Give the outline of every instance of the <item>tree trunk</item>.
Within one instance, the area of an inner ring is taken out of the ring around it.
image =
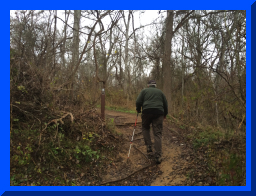
[[[172,112],[171,108],[172,110],[171,104],[172,106],[171,99],[171,95],[172,77],[172,73],[171,69],[172,65],[171,57],[172,53],[172,47],[173,29],[173,22],[174,14],[172,10],[168,10],[167,12],[166,27],[166,33],[164,50],[163,65],[163,91],[167,99],[168,105],[168,110],[171,115]]]
[[[129,80],[130,68],[128,64],[128,47],[129,39],[128,41],[129,35],[129,28],[131,16],[132,11],[129,11],[127,24],[125,21],[125,16],[124,19],[126,29],[125,38],[126,39],[125,44],[125,53],[124,62],[125,66],[124,79],[124,91],[127,96],[129,93]]]
[[[183,30],[182,45],[182,52],[181,50],[182,56],[182,72],[181,74],[182,78],[182,82],[181,82],[182,84],[181,97],[182,95],[181,100],[182,105],[181,103],[182,109],[183,111],[184,97],[184,74],[185,70],[184,61],[184,32]]]
[[[73,33],[73,40],[72,53],[72,57],[71,72],[71,74],[74,68],[77,64],[79,60],[79,32],[80,22],[81,14],[81,10],[74,10],[74,16]],[[73,77],[71,80],[71,98],[73,98],[75,79],[75,74],[71,77]]]
[[[66,61],[65,57],[66,49],[66,43],[67,29],[67,25],[70,12],[69,10],[68,14],[66,10],[65,11],[65,23],[66,21],[64,28],[64,40],[62,45],[61,46],[61,53],[62,67],[64,67],[65,69],[66,65]]]
[[[55,10],[54,18],[55,18],[54,32],[53,37],[53,44],[52,42],[53,50],[53,69],[55,73],[56,59],[56,54],[55,47],[56,33],[57,19],[57,10]]]

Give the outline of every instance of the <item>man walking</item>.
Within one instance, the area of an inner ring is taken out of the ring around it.
[[[168,106],[167,101],[165,96],[161,90],[156,88],[156,83],[154,80],[150,80],[147,84],[148,88],[143,89],[140,93],[136,101],[136,109],[138,113],[141,113],[141,106],[142,108],[142,112],[141,116],[142,120],[142,131],[145,143],[147,147],[147,153],[153,152],[152,151],[152,144],[150,134],[150,124],[152,124],[153,129],[154,139],[155,159],[157,164],[161,164],[162,147],[162,143],[161,138],[162,140],[163,121],[168,113]]]

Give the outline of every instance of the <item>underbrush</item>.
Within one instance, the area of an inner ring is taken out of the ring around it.
[[[186,140],[193,150],[192,154],[193,158],[193,162],[196,163],[195,167],[191,169],[188,175],[194,183],[200,182],[204,181],[206,185],[227,186],[245,186],[246,184],[246,134],[240,131],[236,132],[233,130],[225,130],[212,127],[205,127],[199,126],[196,128],[189,129],[189,133],[187,132],[186,136]]]
[[[66,79],[62,80],[61,72],[54,72],[37,66],[32,63],[28,63],[22,58],[16,58],[16,56],[11,56],[10,109],[10,171],[11,186],[37,186],[41,185],[48,186],[54,186],[95,185],[100,183],[101,179],[100,174],[104,173],[107,167],[116,155],[120,145],[119,135],[113,129],[113,123],[102,121],[96,112],[95,105],[99,98],[97,91],[89,92],[93,86],[88,85],[85,92],[78,84],[73,87],[74,91],[66,91],[71,87],[68,85],[61,86]]]
[[[56,120],[63,118],[61,114],[57,119],[47,119],[49,123],[39,124],[30,120],[22,118],[15,118],[12,123],[11,140],[11,150],[10,154],[11,164],[11,186],[38,186],[42,185],[46,186],[53,185],[63,186],[86,185],[90,184],[95,185],[101,181],[99,174],[105,172],[106,165],[110,164],[111,160],[115,155],[120,143],[115,140],[119,137],[113,130],[113,124],[110,122],[105,123],[99,120],[98,115],[92,111],[87,111],[81,116],[74,116],[74,122],[67,116],[60,121]],[[109,135],[114,135],[114,139]]]
[[[128,98],[125,94],[122,89],[115,89],[111,88],[106,91],[106,104],[105,109],[110,110],[112,110],[127,113],[132,113],[132,114],[136,113],[136,111],[135,102],[138,95],[139,94],[135,94]],[[99,107],[100,107],[100,105],[96,106]]]

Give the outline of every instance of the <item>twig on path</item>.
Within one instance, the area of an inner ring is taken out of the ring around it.
[[[102,185],[115,182],[121,181],[127,178],[140,171],[152,165],[151,163],[135,171],[127,176],[120,179],[114,180],[109,181],[101,183],[100,185]]]
[[[169,131],[173,131],[174,132],[180,136],[182,135],[173,129],[171,129],[167,127],[167,128]]]
[[[176,173],[168,183],[170,183],[171,183],[178,174]],[[169,185],[170,185],[171,184],[169,184]]]
[[[138,132],[133,135],[138,135],[142,133],[142,131],[140,132]]]
[[[175,173],[171,180],[167,183],[171,183],[177,175],[180,175],[179,171],[183,170],[183,168],[181,169],[173,171],[175,172]],[[172,173],[172,172],[171,171],[171,173]],[[170,185],[171,184],[169,184],[169,185]]]
[[[135,139],[133,141],[144,139],[143,137]]]

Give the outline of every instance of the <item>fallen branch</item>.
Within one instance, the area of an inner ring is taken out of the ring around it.
[[[45,128],[40,132],[39,139],[39,143],[37,151],[39,149],[41,142],[41,137],[43,132],[47,129],[48,125],[49,125],[54,122],[57,126],[57,133],[58,131],[58,121],[62,123],[60,124],[64,124],[65,123],[61,120],[63,119],[67,116],[70,115],[71,117],[71,122],[73,122],[74,118],[72,114],[73,113],[67,112],[65,112],[66,114],[63,116],[61,118],[52,120],[46,124]],[[56,132],[56,134],[55,137],[57,134]],[[64,113],[63,111],[60,112],[63,112]]]
[[[58,121],[62,123],[60,124],[64,124],[65,123],[61,120],[63,119],[69,115],[71,116],[71,121],[73,124],[73,120],[74,118],[72,114],[73,113],[68,113],[70,112],[67,113],[63,116],[61,118],[52,120],[46,124],[45,128],[40,132],[44,132],[47,128],[49,124],[53,123],[54,122],[57,126],[57,123]]]

